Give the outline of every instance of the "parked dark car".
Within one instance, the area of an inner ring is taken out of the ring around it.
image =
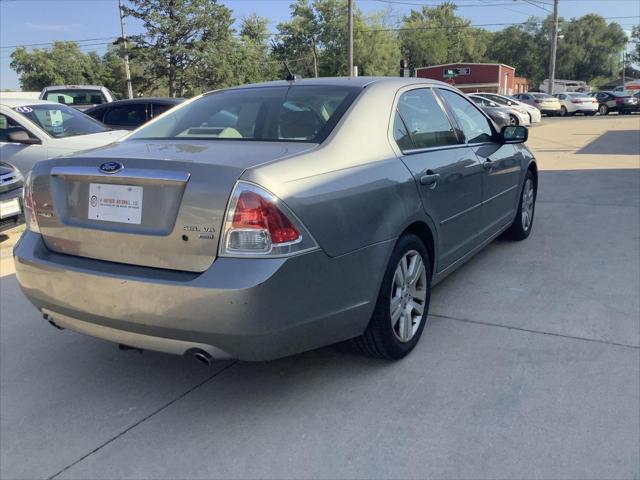
[[[598,111],[600,115],[606,115],[611,112],[618,112],[622,114],[628,114],[639,111],[640,103],[639,99],[622,92],[599,91],[591,93],[598,101],[599,104]]]
[[[86,114],[114,129],[120,129],[133,130],[175,106],[185,101],[185,99],[179,98],[139,98],[135,99],[120,100],[97,106],[85,111]]]
[[[0,162],[0,232],[7,230],[23,223],[24,218],[21,198],[23,191],[23,177],[17,168],[8,163]]]

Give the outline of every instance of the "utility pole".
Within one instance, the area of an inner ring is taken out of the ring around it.
[[[625,46],[625,50],[623,50],[622,55],[622,85],[623,89],[626,82],[626,71],[625,73],[626,65],[626,56],[625,58],[626,52],[626,44]]]
[[[123,9],[122,0],[118,0],[121,31],[124,49],[124,56],[125,72],[127,84],[128,98],[133,98],[133,94],[128,53],[127,39],[125,31],[125,23],[123,13]]]
[[[348,73],[349,77],[354,75],[354,70],[353,65],[354,61],[353,56],[353,14],[354,0],[348,0]]]
[[[550,52],[549,75],[548,94],[551,95],[554,93],[555,74],[556,59],[556,55],[558,35],[558,8],[559,0],[554,0],[553,15],[553,21]]]

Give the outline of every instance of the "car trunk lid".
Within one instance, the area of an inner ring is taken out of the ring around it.
[[[215,259],[224,215],[229,196],[236,181],[246,168],[278,159],[313,148],[312,144],[223,141],[149,141],[133,140],[119,143],[77,156],[41,162],[33,170],[33,201],[37,220],[45,243],[50,250],[61,253],[135,265],[198,272],[206,270]]]

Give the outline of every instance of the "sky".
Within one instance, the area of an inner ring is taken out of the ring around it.
[[[120,35],[118,0],[0,0],[0,89],[19,89],[18,77],[10,68],[10,55],[16,45],[46,44],[32,48],[45,48],[54,40],[81,40],[82,50],[104,53],[109,42]],[[523,22],[530,16],[547,16],[552,8],[552,0],[458,0],[458,14],[471,20],[472,24]],[[640,0],[559,0],[559,15],[566,18],[577,17],[589,13],[597,13],[621,24],[626,31],[630,32],[633,25],[640,23]],[[290,5],[294,0],[219,0],[233,10],[235,18],[241,18],[254,12],[271,20],[270,30],[274,31],[277,23],[290,19]],[[443,0],[355,0],[357,7],[366,13],[389,9],[390,20],[399,20],[412,9],[419,9],[421,5],[435,6]],[[126,26],[128,35],[142,32],[140,25],[129,19]]]

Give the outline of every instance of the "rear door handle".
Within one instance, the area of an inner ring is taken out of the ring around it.
[[[431,170],[427,170],[424,175],[420,176],[420,181],[421,185],[429,187],[431,189],[435,188],[440,177],[440,174],[435,173]]]

